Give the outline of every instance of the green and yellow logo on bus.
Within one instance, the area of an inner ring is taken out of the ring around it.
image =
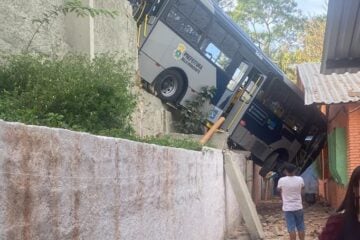
[[[184,44],[180,43],[177,48],[174,52],[174,57],[176,60],[180,60],[181,59],[183,55],[186,50],[186,48]]]
[[[201,64],[192,56],[186,50],[186,46],[184,45],[185,44],[179,43],[177,47],[177,49],[175,49],[173,54],[175,59],[183,62],[193,70],[199,74],[203,67],[203,65]]]

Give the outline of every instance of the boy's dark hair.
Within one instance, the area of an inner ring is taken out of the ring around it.
[[[285,170],[290,174],[296,173],[295,172],[297,169],[296,165],[290,163],[286,163],[284,167],[284,171]]]

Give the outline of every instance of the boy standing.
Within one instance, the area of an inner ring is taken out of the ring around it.
[[[281,194],[282,200],[282,209],[284,212],[286,222],[290,238],[290,240],[296,240],[296,230],[298,231],[299,239],[304,240],[305,238],[305,232],[304,217],[302,201],[301,193],[304,186],[304,182],[302,178],[298,176],[295,176],[296,166],[292,164],[286,164],[284,170],[286,176],[279,179],[277,187]]]

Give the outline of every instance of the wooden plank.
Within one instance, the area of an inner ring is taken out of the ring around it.
[[[246,184],[244,177],[236,163],[231,159],[229,152],[225,151],[224,154],[224,159],[225,171],[228,176],[238,202],[241,207],[241,211],[243,214],[244,221],[249,233],[252,240],[265,239],[264,234],[260,220],[254,203],[252,199]]]

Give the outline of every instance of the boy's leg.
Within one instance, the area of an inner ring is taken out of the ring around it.
[[[292,240],[296,240],[296,232],[295,231],[293,232],[289,232],[289,239]]]
[[[298,231],[299,238],[300,240],[304,240],[305,238],[305,229],[304,218],[304,214],[303,210],[299,210],[295,212],[294,213],[295,219],[297,231]]]
[[[296,222],[295,215],[293,211],[285,211],[284,213],[285,219],[287,226],[287,227],[289,234],[290,240],[296,240]]]
[[[298,232],[299,238],[300,240],[304,240],[305,238],[305,231],[300,231]]]

